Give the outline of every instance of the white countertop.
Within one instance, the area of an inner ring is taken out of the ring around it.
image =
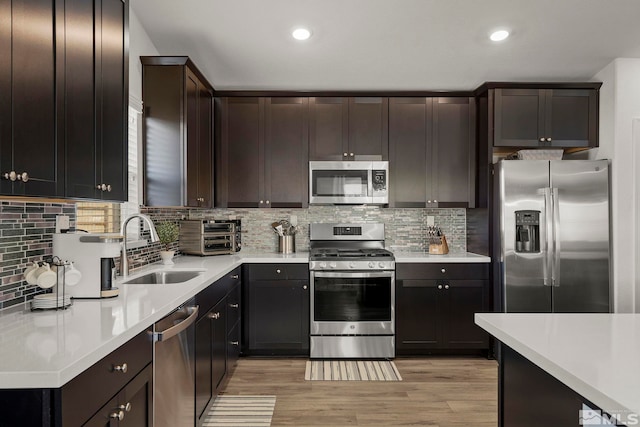
[[[405,252],[394,252],[394,255],[396,263],[489,263],[492,259],[489,257],[468,252],[458,253],[452,253],[441,255],[436,255],[427,253]]]
[[[121,285],[121,279],[114,285],[120,289],[120,294],[117,298],[94,300],[75,300],[67,310],[30,312],[30,302],[0,312],[0,388],[59,388],[108,354],[168,314],[174,309],[238,266],[244,263],[308,263],[308,251],[291,254],[253,254],[244,252],[236,255],[203,257],[191,256],[176,257],[173,269],[201,269],[206,271],[196,278],[180,284],[152,285]],[[413,256],[401,256],[402,262],[463,262],[457,259],[481,259],[475,257],[453,257],[441,256],[432,260],[421,253]],[[166,267],[159,264],[154,264],[137,270],[131,274],[130,278]]]
[[[510,314],[488,313],[475,315],[476,324],[600,408],[612,414],[640,414],[640,314]]]

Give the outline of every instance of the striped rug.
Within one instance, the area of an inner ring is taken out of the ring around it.
[[[403,381],[393,361],[373,361],[327,360],[315,360],[306,362],[305,380],[334,381]]]
[[[276,396],[267,396],[227,395],[219,395],[216,399],[206,419],[202,425],[206,427],[270,427],[276,400]]]

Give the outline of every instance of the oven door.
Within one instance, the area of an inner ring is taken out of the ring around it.
[[[349,271],[337,272],[311,271],[311,313],[310,331],[311,335],[393,335],[395,327],[395,275],[393,271],[368,272],[370,271],[356,272]]]

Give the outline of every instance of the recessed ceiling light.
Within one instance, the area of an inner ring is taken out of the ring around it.
[[[298,28],[294,30],[293,29],[292,35],[295,39],[300,40],[306,40],[311,36],[311,32],[308,29],[304,28]]]
[[[505,30],[498,30],[491,33],[490,38],[491,40],[496,42],[498,41],[502,41],[509,37],[509,31]]]

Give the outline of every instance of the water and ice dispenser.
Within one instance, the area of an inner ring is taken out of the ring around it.
[[[515,248],[517,253],[535,253],[540,252],[540,211],[532,210],[515,211],[516,243]]]

